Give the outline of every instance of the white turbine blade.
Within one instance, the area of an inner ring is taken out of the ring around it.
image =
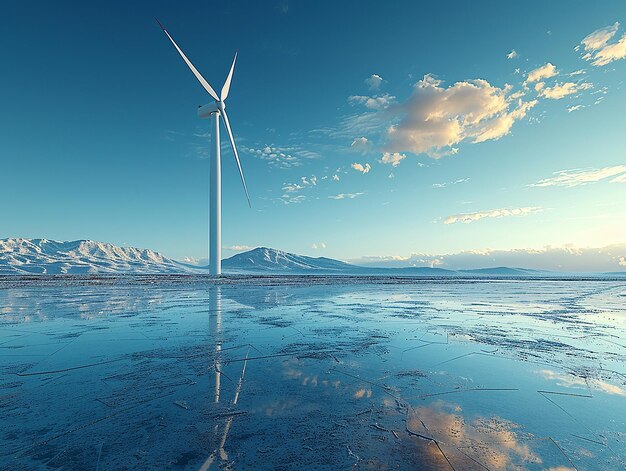
[[[248,203],[249,207],[251,207],[250,200],[242,169],[237,150],[235,144],[233,136],[228,117],[225,110],[222,110],[221,113],[224,119],[224,122],[227,132],[235,157],[238,168]]]
[[[231,83],[234,70],[235,64],[237,57],[237,52],[235,52],[235,55],[228,75],[221,91],[221,101],[225,101],[228,95]]]
[[[168,32],[158,20],[157,21],[160,26],[174,46],[198,80],[204,88],[214,100],[219,101],[217,94],[207,81],[202,76],[191,62],[186,56]]]

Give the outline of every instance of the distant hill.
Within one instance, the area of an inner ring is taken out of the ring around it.
[[[260,247],[235,255],[222,261],[222,270],[265,271],[279,272],[286,271],[290,272],[327,271],[337,272],[340,271],[349,271],[356,267],[345,262],[323,257],[316,258],[299,255],[265,247]]]

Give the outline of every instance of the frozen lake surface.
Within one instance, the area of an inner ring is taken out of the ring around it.
[[[476,279],[401,279],[269,277],[226,278],[218,283],[196,276],[145,277],[0,279],[0,469],[18,470],[295,469],[455,469],[622,470],[626,468],[626,284],[624,280]]]

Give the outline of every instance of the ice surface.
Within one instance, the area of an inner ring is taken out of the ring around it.
[[[227,277],[218,282],[198,276],[140,276],[115,278],[77,277],[0,280],[0,469],[330,469],[483,469],[620,470],[626,467],[626,282],[611,280],[533,280],[341,278],[323,277]]]

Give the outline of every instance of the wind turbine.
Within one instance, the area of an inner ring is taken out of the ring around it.
[[[220,117],[222,117],[235,158],[249,207],[251,207],[250,200],[238,153],[235,144],[230,124],[226,111],[225,101],[228,96],[238,52],[236,52],[230,69],[219,96],[194,66],[161,23],[157,20],[158,24],[162,29],[197,79],[214,101],[198,108],[198,117],[203,118],[211,118],[212,146],[210,158],[209,221],[209,274],[214,275],[221,275],[221,166],[220,143]]]

